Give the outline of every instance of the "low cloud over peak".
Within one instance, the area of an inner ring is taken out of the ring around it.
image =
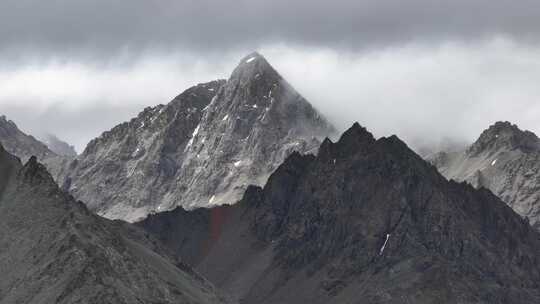
[[[335,1],[247,1],[99,0],[62,0],[56,1],[6,0],[0,3],[0,113],[6,114],[28,132],[47,131],[66,139],[81,151],[89,140],[115,125],[132,117],[145,107],[167,102],[183,90],[194,84],[219,78],[227,78],[239,59],[254,50],[259,50],[281,74],[342,130],[356,120],[373,130],[378,137],[396,133],[414,146],[437,145],[439,141],[471,141],[486,127],[497,120],[510,120],[524,128],[540,133],[538,97],[540,93],[537,83],[540,78],[540,1],[478,0],[434,1],[429,0]]]

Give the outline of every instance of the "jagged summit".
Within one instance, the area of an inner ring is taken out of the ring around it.
[[[494,124],[484,131],[482,133],[476,142],[468,149],[468,153],[475,155],[488,150],[494,152],[500,149],[508,149],[510,150],[519,149],[525,152],[534,151],[540,151],[540,139],[533,133],[529,131],[522,131],[518,126],[507,121],[504,122],[500,121]]]
[[[343,157],[348,155],[351,153],[356,153],[360,150],[363,150],[377,141],[367,129],[363,127],[356,121],[351,127],[344,132],[336,143],[333,143],[329,138],[325,138],[319,149],[319,158],[330,158]]]
[[[270,64],[263,56],[256,52],[253,52],[242,59],[238,64],[231,74],[228,82],[233,82],[239,84],[239,85],[246,84],[253,81],[262,79],[270,85],[274,82],[281,80],[282,78],[279,74]]]

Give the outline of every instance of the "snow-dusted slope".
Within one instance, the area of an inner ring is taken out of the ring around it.
[[[129,122],[119,125],[91,142],[77,160],[62,168],[56,178],[65,188],[99,214],[109,218],[116,218],[132,221],[153,213],[171,209],[177,206],[188,208],[233,203],[240,198],[248,184],[262,185],[277,166],[293,151],[307,152],[316,149],[323,137],[332,133],[333,129],[304,98],[299,95],[259,54],[253,53],[242,60],[227,81],[215,81],[190,88],[168,104],[147,109]]]
[[[182,197],[182,206],[192,207],[235,203],[241,197],[248,184],[263,185],[269,176],[292,151],[315,152],[321,139],[332,132],[332,128],[307,101],[296,92],[268,63],[263,57],[255,53],[243,59],[228,81],[221,89],[208,107],[192,139],[186,148],[186,162],[179,179],[182,184],[190,185],[188,191],[178,191],[174,197]],[[175,206],[164,202],[167,209]]]
[[[497,195],[519,214],[527,218],[534,227],[540,230],[540,139],[532,132],[520,130],[517,126],[507,122],[497,122],[484,131],[474,144],[464,151],[447,153],[442,151],[429,159],[446,178],[462,181],[466,181],[477,187],[484,187],[489,189]]]

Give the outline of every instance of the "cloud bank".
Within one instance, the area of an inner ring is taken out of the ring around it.
[[[309,100],[339,128],[344,129],[354,121],[359,121],[380,136],[397,134],[415,147],[436,146],[443,142],[470,142],[487,126],[497,120],[508,120],[540,134],[540,110],[538,81],[540,77],[540,2],[529,0],[516,1],[462,0],[449,1],[429,0],[384,0],[288,1],[238,0],[234,1],[118,0],[5,0],[0,4],[0,113],[7,115],[29,133],[51,132],[75,145],[80,152],[89,140],[115,125],[134,116],[145,107],[167,102],[186,88],[197,83],[227,77],[240,58],[251,51],[258,50]]]
[[[128,51],[138,52],[147,49],[175,49],[179,48],[218,53],[222,50],[251,48],[271,43],[285,43],[305,46],[360,49],[414,42],[446,41],[453,39],[477,40],[496,35],[506,35],[515,40],[537,41],[540,35],[540,2],[533,0],[455,0],[451,1],[435,0],[336,0],[332,1],[312,0],[240,0],[228,1],[206,0],[132,0],[128,2],[121,0],[3,0],[0,5],[0,40],[5,51],[15,48],[27,48],[31,53],[36,50],[58,52],[80,52],[90,56],[106,57],[112,53]]]

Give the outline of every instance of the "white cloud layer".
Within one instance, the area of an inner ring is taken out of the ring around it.
[[[449,43],[435,47],[413,45],[360,54],[318,51],[293,50],[286,48],[271,49],[267,52],[273,63],[302,93],[340,128],[345,128],[355,121],[359,121],[380,136],[396,134],[415,146],[436,145],[446,140],[459,141],[474,141],[481,131],[497,120],[507,120],[540,134],[540,63],[540,47],[524,47],[502,38],[475,44]]]
[[[378,50],[350,52],[342,50],[275,45],[260,48],[261,52],[280,73],[340,129],[346,128],[354,121],[358,121],[379,136],[397,134],[415,146],[436,145],[442,140],[471,141],[484,129],[496,120],[508,120],[540,134],[540,85],[540,47],[513,42],[508,39],[498,38],[475,43],[450,43],[435,45],[412,44]],[[220,56],[202,57],[186,53],[149,53],[132,62],[125,62],[119,58],[104,65],[55,60],[0,69],[0,112],[6,114],[28,132],[52,132],[76,145],[80,152],[89,140],[118,123],[127,120],[145,107],[167,102],[183,90],[196,83],[227,77],[243,54],[228,52]]]

